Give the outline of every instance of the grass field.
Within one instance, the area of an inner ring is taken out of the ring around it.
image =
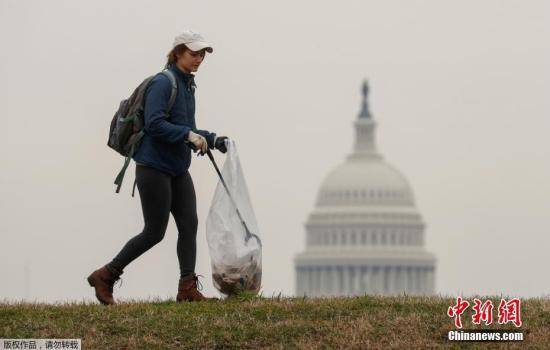
[[[451,342],[446,340],[447,332],[454,329],[453,320],[446,315],[447,308],[455,303],[455,299],[436,297],[414,297],[410,296],[384,297],[367,296],[340,298],[265,298],[245,295],[220,301],[197,303],[177,303],[171,300],[123,301],[117,305],[105,306],[94,303],[41,304],[21,303],[0,303],[0,338],[82,338],[82,349],[178,349],[197,348],[238,349],[242,348],[305,349],[350,349],[379,348],[414,349],[437,348],[550,348],[550,299],[523,299],[521,310],[523,324],[520,329],[510,324],[498,325],[496,311],[501,297],[478,297],[483,300],[492,299],[495,306],[495,321],[491,326],[471,324],[471,306],[462,316],[464,329],[504,329],[523,332],[525,341],[521,342]]]

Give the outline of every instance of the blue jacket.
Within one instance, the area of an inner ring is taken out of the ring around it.
[[[167,115],[167,108],[172,89],[170,79],[162,74],[157,74],[152,80],[145,93],[144,110],[144,128],[145,132],[137,149],[132,158],[138,163],[153,167],[174,176],[178,176],[187,171],[191,163],[191,149],[184,142],[187,138],[190,130],[196,129],[195,116],[195,100],[194,93],[196,85],[194,81],[194,75],[183,71],[174,64],[168,67],[175,74],[178,88],[177,95],[168,120]],[[205,137],[209,148],[213,150],[216,134],[205,130],[196,130],[195,132]]]

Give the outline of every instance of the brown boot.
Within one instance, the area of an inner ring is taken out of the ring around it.
[[[120,279],[119,275],[123,272],[111,272],[106,266],[106,265],[94,271],[87,279],[90,286],[95,287],[95,294],[98,300],[103,304],[108,305],[112,304],[116,304],[112,294],[113,292],[113,287],[116,281]]]
[[[198,282],[198,277],[203,275],[197,275],[193,273],[189,275],[179,279],[178,292],[176,299],[177,302],[188,301],[199,301],[220,300],[217,298],[208,298],[198,291],[202,290],[202,286],[199,280]],[[200,287],[197,289],[197,285]]]

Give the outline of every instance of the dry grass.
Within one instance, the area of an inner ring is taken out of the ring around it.
[[[395,297],[362,296],[345,298],[277,298],[245,297],[215,302],[197,303],[179,303],[161,300],[125,301],[113,306],[105,306],[93,303],[47,304],[9,303],[0,304],[0,338],[82,338],[83,349],[231,349],[235,348],[272,349],[365,349],[488,348],[548,348],[550,341],[550,299],[526,299],[522,301],[522,316],[525,341],[516,343],[447,342],[446,333],[454,328],[452,321],[446,314],[446,309],[455,301],[448,298],[399,296]],[[471,311],[469,308],[463,317],[464,329],[501,329],[518,330],[512,325],[474,326],[470,320]],[[481,297],[492,299],[496,306],[501,297]]]

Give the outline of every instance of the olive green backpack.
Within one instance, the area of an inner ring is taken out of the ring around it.
[[[114,182],[117,186],[116,193],[119,193],[123,178],[130,161],[138,147],[144,134],[144,107],[145,93],[150,82],[157,75],[153,75],[146,78],[134,91],[130,97],[121,101],[118,109],[114,115],[111,121],[108,141],[107,145],[125,157],[124,165],[116,177]],[[174,104],[177,94],[177,85],[175,76],[170,70],[165,69],[157,74],[164,74],[170,79],[172,87],[170,99],[168,105],[168,113]],[[132,195],[133,198],[136,184],[134,180]]]

